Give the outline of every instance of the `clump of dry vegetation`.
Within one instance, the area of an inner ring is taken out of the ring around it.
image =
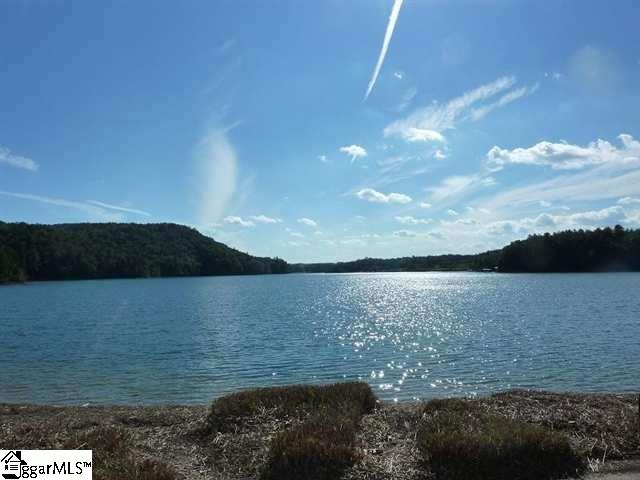
[[[589,458],[610,459],[622,459],[640,455],[640,415],[638,411],[638,396],[626,394],[601,394],[559,393],[523,390],[513,390],[496,394],[478,401],[478,405],[489,413],[495,413],[516,420],[534,424],[565,433],[570,436],[573,446]]]
[[[374,409],[377,401],[368,384],[360,382],[351,382],[320,386],[309,385],[263,388],[241,392],[217,399],[212,405],[207,421],[208,431],[223,433],[238,428],[243,421],[259,412],[268,412],[281,419],[283,427],[274,434],[267,451],[261,477],[266,480],[302,478],[324,480],[339,478],[341,474],[358,460],[359,456],[355,447],[355,437],[361,417]]]
[[[93,478],[97,480],[175,480],[176,476],[174,469],[168,465],[155,459],[146,459],[139,461],[132,448],[131,434],[122,428],[110,428],[100,427],[70,437],[64,444],[64,449],[93,449]]]
[[[272,441],[267,462],[261,477],[265,480],[312,479],[323,480],[330,480],[340,478],[344,471],[355,463],[360,457],[354,447],[355,434],[357,426],[352,418],[346,417],[331,418],[327,416],[309,420],[291,429],[282,431]]]
[[[440,479],[450,480],[511,478],[525,480],[535,480],[556,479],[577,476],[584,471],[586,465],[583,458],[573,450],[567,436],[559,432],[494,414],[487,413],[478,408],[473,402],[453,399],[432,401],[425,406],[424,415],[417,434],[418,446],[432,472]]]
[[[306,415],[310,412],[330,409],[334,410],[353,409],[365,414],[375,408],[376,398],[368,384],[361,382],[346,382],[320,386],[312,385],[296,385],[277,387],[260,388],[238,392],[219,398],[213,402],[207,421],[208,433],[229,431],[235,429],[248,418],[260,412],[269,411],[279,417],[298,417]]]
[[[122,428],[111,426],[84,425],[85,429],[66,428],[57,422],[52,423],[43,422],[34,424],[22,424],[3,437],[0,443],[3,448],[48,449],[80,449],[93,451],[93,478],[97,480],[176,480],[176,475],[174,469],[165,463],[152,458],[140,459],[133,449],[132,436],[130,432]]]

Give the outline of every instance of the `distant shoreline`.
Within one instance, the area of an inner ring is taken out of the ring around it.
[[[301,263],[291,264],[280,258],[257,257],[234,249],[185,226],[173,224],[77,224],[33,225],[21,223],[5,223],[0,221],[0,283],[30,280],[50,280],[211,276],[259,274],[387,272],[436,272],[471,271],[510,273],[553,273],[615,271],[640,271],[640,230],[626,230],[620,225],[590,231],[580,230],[532,235],[526,239],[515,241],[500,249],[474,254],[451,254],[386,258],[366,258],[345,262]]]
[[[583,271],[541,272],[504,272],[498,271],[486,272],[475,270],[430,270],[416,271],[394,270],[386,271],[365,271],[343,272],[291,272],[284,274],[231,274],[209,275],[169,276],[135,277],[111,277],[89,278],[49,279],[43,279],[19,281],[0,282],[0,287],[7,286],[25,286],[42,283],[58,283],[92,281],[127,280],[153,280],[176,279],[205,278],[259,277],[307,275],[347,275],[370,274],[417,273],[475,273],[480,274],[521,275],[571,275],[582,274],[586,275],[599,274],[635,274],[640,273],[638,270],[617,270]]]

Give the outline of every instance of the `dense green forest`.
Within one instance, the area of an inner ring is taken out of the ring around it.
[[[513,242],[502,249],[498,265],[501,272],[557,272],[626,271],[640,271],[640,230],[626,230],[618,224],[614,229],[607,228],[590,231],[583,230],[558,232],[553,234],[533,235],[524,240]]]
[[[0,283],[42,280],[244,274],[301,272],[359,272],[495,270],[503,272],[573,272],[627,270],[640,271],[640,230],[626,230],[620,226],[589,231],[577,230],[530,236],[525,240],[516,241],[501,249],[473,255],[445,255],[384,259],[366,258],[349,262],[288,265],[284,260],[257,257],[238,251],[201,234],[194,229],[176,224],[121,224],[117,223],[38,225],[0,222]]]
[[[524,240],[516,241],[501,249],[473,255],[446,255],[384,259],[366,258],[350,262],[303,264],[290,265],[290,269],[295,271],[336,273],[342,272],[431,271],[494,270],[501,272],[577,272],[623,270],[640,270],[640,230],[626,230],[619,225],[614,228],[607,228],[590,231],[581,230],[560,232],[552,234],[533,235]]]
[[[0,282],[35,280],[88,279],[95,278],[176,276],[285,273],[289,270],[285,260],[255,257],[233,249],[206,236],[189,227],[173,224],[127,224],[115,223],[39,225],[0,222]]]

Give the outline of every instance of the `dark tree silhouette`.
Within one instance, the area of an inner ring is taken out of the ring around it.
[[[233,249],[206,236],[189,227],[173,224],[122,224],[118,223],[39,225],[0,222],[0,281],[83,279],[99,278],[177,276],[240,274],[287,273],[288,266],[285,260],[255,257]]]
[[[290,265],[291,270],[303,272],[330,273],[353,272],[382,272],[405,271],[453,271],[493,269],[498,265],[500,251],[496,250],[474,255],[457,255],[417,256],[386,259],[366,258],[349,262],[305,264]]]
[[[499,263],[499,270],[503,272],[583,272],[606,271],[640,271],[640,230],[626,230],[619,224],[612,229],[608,227],[591,231],[579,230],[571,230],[550,234],[528,236],[526,240],[516,241],[503,248]]]

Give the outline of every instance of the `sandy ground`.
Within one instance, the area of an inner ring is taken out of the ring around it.
[[[267,410],[252,417],[234,432],[204,436],[200,432],[208,410],[208,406],[177,406],[143,407],[110,406],[66,407],[0,404],[0,448],[53,448],[70,435],[99,427],[121,428],[131,432],[136,451],[142,458],[155,458],[174,466],[180,478],[200,480],[219,479],[240,480],[257,479],[267,454],[270,438],[285,426],[281,420],[276,421]],[[623,480],[640,479],[640,436],[638,432],[637,396],[624,395],[553,394],[541,392],[514,391],[478,400],[482,407],[500,414],[529,421],[565,431],[575,446],[589,453],[593,472],[587,475],[590,480]],[[381,404],[377,410],[363,418],[358,436],[358,444],[363,459],[345,474],[347,480],[403,480],[432,478],[421,464],[415,441],[415,434],[421,414],[420,406],[413,404]]]

